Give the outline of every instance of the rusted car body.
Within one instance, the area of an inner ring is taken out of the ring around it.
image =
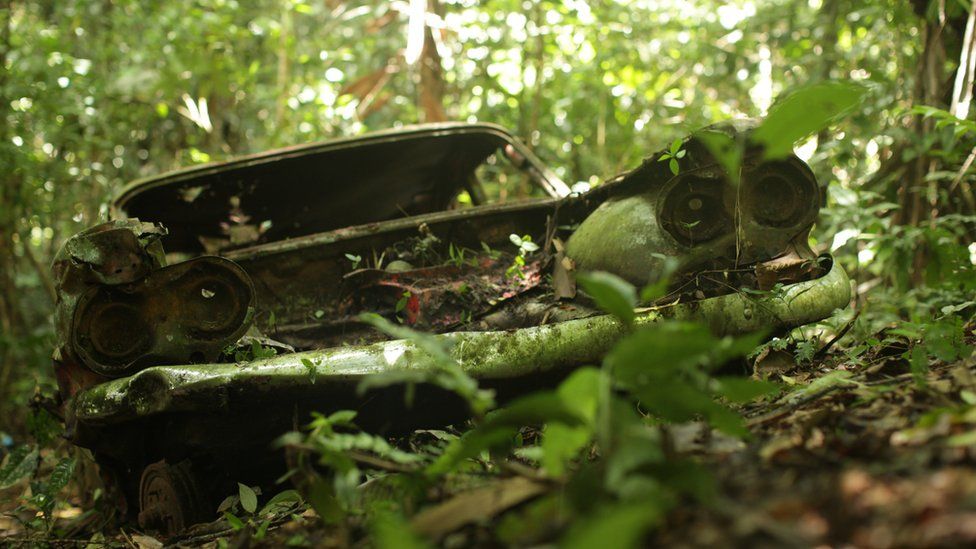
[[[214,500],[240,482],[272,481],[283,460],[268,445],[279,434],[302,424],[310,411],[358,410],[358,422],[369,430],[391,433],[460,421],[467,411],[458,397],[431,384],[420,384],[409,408],[398,385],[358,393],[359,382],[371,374],[430,369],[429,350],[409,340],[391,340],[361,319],[368,311],[437,336],[459,367],[504,399],[553,383],[576,366],[595,363],[628,328],[597,310],[572,282],[576,272],[603,269],[640,286],[655,281],[668,266],[678,265],[668,296],[639,310],[638,324],[669,317],[705,322],[719,334],[782,331],[826,317],[849,300],[848,276],[828,258],[816,258],[806,242],[824,195],[805,163],[794,157],[766,163],[758,150],[745,154],[739,185],[732,185],[704,145],[692,137],[685,141],[678,175],[653,155],[638,168],[585,193],[575,194],[520,143],[499,127],[484,124],[444,124],[416,127],[266,153],[216,165],[198,167],[134,183],[114,203],[115,221],[69,240],[54,266],[59,282],[59,346],[55,359],[70,439],[91,451],[117,486],[121,503],[145,525],[173,531],[195,520],[211,518]],[[491,202],[502,178],[535,198]],[[274,357],[253,356],[261,341],[278,350]]]

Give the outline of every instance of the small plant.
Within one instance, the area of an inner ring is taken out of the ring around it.
[[[530,235],[526,235],[520,236],[516,234],[511,234],[509,238],[512,243],[518,247],[518,252],[513,261],[513,263],[506,271],[506,276],[511,279],[516,277],[520,279],[524,278],[524,268],[526,264],[526,257],[535,251],[539,250],[539,246],[533,242]]]
[[[466,250],[463,247],[457,246],[450,242],[448,250],[449,258],[447,263],[456,267],[461,267],[466,264],[465,255]]]
[[[252,538],[258,541],[264,540],[268,529],[274,521],[280,518],[290,516],[295,519],[300,518],[295,514],[305,503],[296,490],[286,490],[273,497],[259,510],[258,505],[258,497],[261,493],[260,488],[248,486],[242,483],[238,483],[238,493],[227,497],[219,506],[218,510],[234,531],[250,529]]]
[[[485,242],[481,242],[481,247],[483,252],[490,258],[494,260],[500,258],[500,252],[492,248],[487,244]]]
[[[357,255],[346,253],[345,256],[351,263],[351,268],[354,270],[358,269],[361,263],[362,259],[361,255]]]
[[[232,354],[235,362],[248,362],[261,359],[270,358],[277,354],[277,350],[272,347],[265,347],[256,339],[252,339],[250,346],[238,347],[233,346],[225,350],[225,354]]]
[[[400,315],[407,307],[412,296],[412,294],[409,290],[405,290],[398,300],[395,305],[395,312],[397,316],[397,320],[402,323],[403,321]]]
[[[55,509],[66,500],[63,493],[75,474],[81,452],[64,452],[64,446],[58,443],[65,437],[62,422],[43,406],[34,406],[32,402],[31,412],[25,419],[30,442],[11,447],[9,453],[0,453],[0,493],[10,499],[3,501],[9,504],[0,511],[0,516],[11,518],[19,523],[24,532],[31,537],[48,538],[63,535],[56,526]],[[97,502],[101,493],[96,489],[93,499]],[[4,443],[12,444],[14,440],[8,439]]]
[[[316,360],[314,361],[306,358],[302,358],[301,361],[302,365],[306,368],[308,375],[310,383],[314,385],[316,381],[317,377],[317,366],[321,360]]]
[[[669,168],[673,175],[679,175],[680,167],[678,160],[682,158],[686,155],[686,150],[682,149],[682,140],[678,138],[671,143],[668,151],[664,152],[661,156],[658,161],[663,162],[667,161]]]

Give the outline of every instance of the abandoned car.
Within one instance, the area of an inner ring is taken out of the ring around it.
[[[668,294],[642,307],[635,322],[648,324],[665,317],[701,321],[719,335],[785,330],[824,318],[850,301],[847,275],[827,257],[817,257],[808,246],[808,234],[823,201],[823,191],[806,165],[796,157],[764,161],[761,152],[747,148],[735,186],[699,139],[687,138],[673,164],[651,155],[641,166],[587,192],[574,193],[528,149],[499,126],[484,124],[440,124],[413,127],[280,150],[175,172],[131,184],[113,203],[114,220],[80,233],[67,242],[54,263],[59,295],[55,365],[70,440],[90,450],[116,489],[119,505],[145,527],[173,532],[198,520],[211,520],[219,498],[235,490],[236,482],[269,483],[282,468],[282,453],[270,450],[275,437],[306,422],[310,411],[357,410],[357,423],[373,432],[392,433],[463,420],[466,410],[458,397],[429,383],[418,386],[409,409],[397,385],[356,392],[360,381],[371,374],[432,368],[427,351],[413,340],[391,340],[361,316],[368,311],[445,341],[459,367],[504,399],[552,383],[574,367],[596,363],[627,327],[599,310],[574,284],[576,272],[608,271],[640,287],[672,272]],[[528,198],[505,201],[509,187]]]

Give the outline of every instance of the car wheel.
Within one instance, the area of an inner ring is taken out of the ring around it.
[[[143,528],[169,535],[179,532],[194,524],[208,520],[213,510],[209,504],[206,494],[188,459],[174,465],[161,461],[151,464],[144,469],[141,478],[139,493],[139,525]]]

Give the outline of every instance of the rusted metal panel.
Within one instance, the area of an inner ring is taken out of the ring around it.
[[[444,123],[416,126],[266,152],[221,163],[196,167],[135,182],[126,188],[114,203],[116,216],[150,218],[171,228],[166,248],[172,251],[195,253],[228,249],[251,243],[267,243],[346,227],[438,212],[446,208],[453,197],[468,185],[473,170],[487,157],[498,151],[548,197],[568,196],[569,188],[519,141],[503,128],[490,124]]]
[[[159,240],[166,232],[160,226],[132,219],[102,224],[69,239],[54,262],[58,293],[56,316],[58,339],[57,357],[59,380],[70,395],[78,389],[70,385],[80,368],[104,377],[119,377],[152,365],[214,361],[226,346],[238,340],[246,330],[253,314],[254,289],[248,275],[232,261],[218,257],[200,257],[166,267]]]

